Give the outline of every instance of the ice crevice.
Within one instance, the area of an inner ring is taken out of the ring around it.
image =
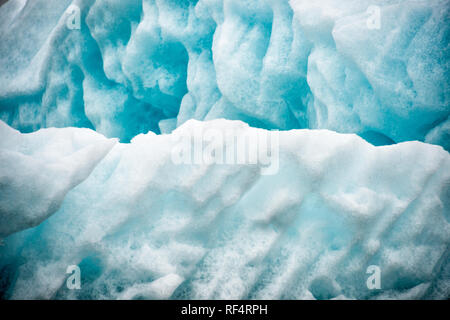
[[[413,1],[385,0],[378,3],[382,19],[380,29],[367,29],[369,1],[326,1],[316,4],[303,0],[281,1],[162,1],[150,0],[60,1],[53,7],[41,0],[32,3],[10,0],[0,10],[5,26],[0,33],[2,44],[0,87],[0,119],[23,132],[31,132],[43,127],[90,127],[107,136],[129,141],[140,132],[170,132],[189,119],[206,120],[221,118],[246,121],[250,125],[268,129],[316,128],[358,134],[372,143],[379,145],[415,140],[441,145],[448,150],[448,48],[445,37],[449,12],[448,1]],[[80,29],[70,30],[67,26],[68,13],[64,11],[72,5],[80,8]],[[83,78],[70,77],[71,68],[80,68]],[[13,41],[22,37],[29,39],[26,43],[12,47]],[[31,25],[37,16],[41,21],[41,32]],[[70,94],[60,95],[62,87]]]

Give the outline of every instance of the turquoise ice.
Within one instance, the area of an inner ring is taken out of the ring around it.
[[[390,146],[373,146],[354,134],[341,134],[326,130],[295,130],[279,132],[279,170],[270,175],[261,175],[259,164],[175,164],[172,160],[172,151],[179,138],[190,134],[197,136],[210,129],[224,131],[232,129],[243,134],[251,132],[261,135],[266,130],[253,128],[240,121],[216,120],[205,122],[190,120],[169,135],[141,134],[125,144],[106,139],[94,131],[74,128],[46,129],[24,136],[9,128],[2,129],[2,135],[22,148],[0,143],[0,158],[4,165],[0,169],[0,216],[3,235],[9,234],[0,250],[3,297],[15,299],[55,298],[124,299],[310,299],[429,298],[444,299],[449,297],[450,189],[450,154],[440,147],[419,142],[407,142]],[[71,265],[79,265],[82,276],[82,290],[68,290],[66,268]],[[381,271],[381,290],[369,290],[366,284],[368,266],[377,265]],[[52,183],[41,189],[26,181],[39,181],[44,173],[53,177]],[[53,167],[36,167],[35,163],[48,154],[54,154]],[[64,165],[71,180],[55,170],[64,159],[73,166]],[[18,223],[23,220],[34,221],[34,228]],[[84,159],[82,167],[75,165],[74,159]],[[85,179],[85,172],[93,167],[92,173]],[[47,202],[54,204],[45,211]],[[14,194],[2,192],[12,189]]]
[[[424,299],[450,299],[450,140],[449,39],[450,1],[444,0],[11,0],[0,6],[0,299]],[[185,136],[203,137],[212,130],[219,135],[229,131],[258,136],[277,135],[276,171],[264,175],[262,163],[174,163],[173,152]],[[65,283],[72,265],[81,269],[81,290],[71,290]],[[367,286],[370,270],[380,270],[380,289]]]
[[[118,137],[127,142],[138,133],[155,132],[169,132],[189,119],[206,120],[221,118],[244,121],[253,126],[269,129],[322,128],[344,133],[356,133],[378,146],[412,139],[442,145],[449,151],[449,14],[450,6],[448,0],[418,1],[414,0],[381,0],[376,2],[367,0],[291,0],[223,0],[151,0],[57,0],[10,0],[0,8],[0,119],[23,132],[30,132],[40,128],[74,126],[91,128],[109,137]],[[79,9],[80,29],[73,28],[74,7]],[[378,9],[379,21],[372,22]]]

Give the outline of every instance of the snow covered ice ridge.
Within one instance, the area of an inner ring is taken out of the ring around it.
[[[211,129],[263,135],[267,130],[253,128],[241,121],[215,120],[204,122],[189,120],[170,134],[157,135],[151,132],[138,135],[129,143],[118,143],[88,129],[67,128],[43,129],[31,134],[21,134],[2,123],[0,182],[0,210],[3,234],[8,234],[0,251],[1,288],[3,298],[18,299],[28,298],[153,299],[246,299],[308,299],[447,298],[450,293],[449,261],[450,225],[450,154],[439,146],[417,142],[375,147],[354,134],[341,134],[326,130],[297,130],[274,132],[279,135],[278,153],[279,169],[275,174],[261,175],[261,164],[173,163],[172,152],[180,138],[191,135],[199,136]],[[82,275],[81,290],[68,290],[66,268],[71,265],[78,265]],[[366,269],[373,264],[381,269],[381,290],[368,290]],[[42,217],[48,217],[36,227],[16,232],[28,227],[10,218],[20,213],[30,226],[38,224]],[[47,188],[35,187],[46,176],[51,177]],[[37,161],[44,161],[46,166],[35,165]],[[67,171],[60,171],[60,162]]]

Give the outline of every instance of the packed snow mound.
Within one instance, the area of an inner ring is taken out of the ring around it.
[[[36,226],[57,211],[68,191],[84,180],[114,145],[115,140],[111,140],[91,130],[68,128],[63,130],[45,129],[29,134],[22,134],[8,126],[0,120],[0,238],[24,229]]]
[[[59,210],[37,227],[13,234],[5,239],[0,251],[1,292],[3,298],[22,299],[26,298],[193,299],[304,299],[448,298],[450,294],[449,274],[450,214],[450,155],[440,147],[418,142],[407,142],[390,146],[375,147],[354,134],[341,134],[325,130],[270,131],[253,128],[240,121],[215,120],[207,122],[190,120],[170,134],[158,135],[151,133],[138,135],[128,144],[117,143],[82,183],[68,192]],[[257,137],[259,154],[271,155],[269,162],[251,161],[221,162],[220,143],[226,135]],[[61,146],[74,145],[73,138],[81,136],[105,145],[107,141],[86,130],[69,128],[39,131],[32,136],[16,135],[18,139],[46,136],[61,143],[37,143],[33,154],[59,155]],[[79,265],[81,272],[81,290],[68,290],[66,270],[69,265]],[[381,290],[368,290],[368,266],[378,266],[381,272]],[[206,151],[195,161],[195,151],[200,143]],[[22,192],[8,196],[11,201],[20,201]],[[9,188],[11,183],[6,179],[1,188]],[[270,161],[274,170],[265,171]]]
[[[317,0],[202,0],[196,1],[180,0],[10,0],[0,8],[0,118],[15,128],[28,133],[42,127],[87,126],[109,137],[118,137],[127,142],[138,133],[155,132],[169,132],[189,119],[207,120],[219,118],[242,120],[253,126],[269,129],[324,128],[347,133],[356,133],[376,145],[413,140],[418,140],[441,145],[450,150],[449,38],[449,0]]]

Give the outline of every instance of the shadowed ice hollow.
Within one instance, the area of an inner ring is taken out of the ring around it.
[[[320,0],[223,0],[57,0],[10,0],[0,8],[0,119],[26,133],[40,128],[74,126],[91,128],[109,137],[118,137],[127,142],[138,133],[155,132],[169,132],[189,119],[206,120],[221,118],[244,121],[253,126],[269,129],[322,128],[345,133],[356,133],[376,145],[382,145],[411,140],[419,140],[441,145],[449,150],[449,16],[449,0],[418,1],[414,0]]]

